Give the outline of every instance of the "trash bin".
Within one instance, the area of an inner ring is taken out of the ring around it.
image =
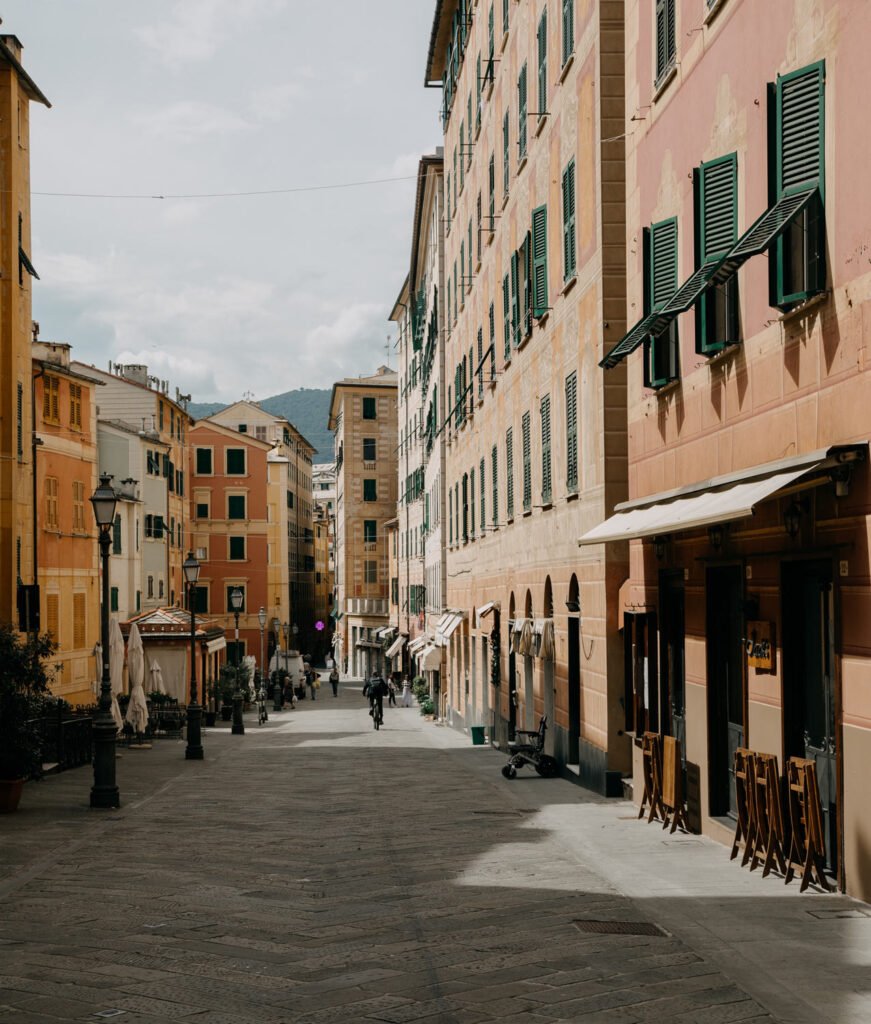
[[[470,732],[473,745],[483,745],[485,742],[485,726],[470,726]]]

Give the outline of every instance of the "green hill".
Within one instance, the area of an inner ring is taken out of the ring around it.
[[[332,462],[333,458],[333,436],[327,427],[331,389],[302,389],[290,391],[261,400],[258,404],[266,411],[289,420],[317,450],[313,462],[318,463]],[[195,418],[204,418],[227,407],[223,404],[190,402],[189,411]]]

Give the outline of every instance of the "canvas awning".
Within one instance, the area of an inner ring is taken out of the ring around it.
[[[440,668],[441,664],[441,647],[433,644],[429,644],[423,648],[419,655],[419,666],[425,670],[435,670]]]
[[[675,533],[751,517],[757,505],[811,472],[831,469],[857,458],[867,448],[866,444],[818,450],[808,454],[761,465],[747,470],[703,481],[675,491],[664,492],[634,501],[618,504],[613,515],[581,537],[578,542],[580,546]]]
[[[463,622],[466,617],[466,613],[461,611],[447,611],[440,619],[436,626],[436,634],[444,644],[449,640],[458,626]]]
[[[427,635],[423,635],[416,638],[408,644],[408,650],[409,654],[415,654],[428,644],[432,642],[432,638]]]
[[[227,646],[225,637],[218,637],[218,638],[211,640],[206,643],[206,651],[210,654],[226,649]]]
[[[383,641],[390,638],[396,630],[396,627],[390,626],[385,626],[376,630],[375,635],[376,639]]]
[[[400,634],[386,651],[385,656],[389,658],[393,658],[399,654],[406,642],[406,637]]]
[[[499,603],[495,601],[490,601],[476,609],[476,619],[479,625],[481,619],[491,614],[495,610],[499,608]]]

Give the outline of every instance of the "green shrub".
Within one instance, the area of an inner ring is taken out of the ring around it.
[[[435,715],[435,705],[431,699],[428,698],[420,702],[420,711],[421,715]]]
[[[412,691],[417,700],[421,702],[429,698],[429,688],[427,683],[423,676],[416,676],[412,683]]]

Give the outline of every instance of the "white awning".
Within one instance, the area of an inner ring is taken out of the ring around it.
[[[751,469],[710,479],[679,490],[666,492],[617,505],[613,515],[581,537],[578,542],[580,546],[674,533],[751,517],[757,505],[814,470],[833,468],[847,461],[853,461],[866,444],[820,450],[809,454],[758,466]]]
[[[206,649],[207,653],[211,654],[221,650],[226,649],[226,639],[224,636],[211,640],[206,643]]]
[[[479,625],[481,619],[491,614],[493,611],[499,607],[499,603],[495,601],[491,601],[476,609],[476,619]]]
[[[426,670],[436,670],[440,668],[441,664],[441,648],[433,644],[428,644],[421,652],[419,658],[420,667]]]
[[[444,614],[436,627],[436,634],[444,646],[466,617],[466,613],[459,611],[451,611]]]
[[[385,657],[392,658],[399,654],[406,642],[406,637],[400,635],[390,646],[385,653]]]
[[[396,631],[396,627],[390,626],[385,626],[376,630],[375,635],[376,639],[383,641],[391,636]]]
[[[432,642],[432,638],[428,635],[423,635],[416,638],[408,644],[408,648],[409,654],[415,654],[423,647]]]

